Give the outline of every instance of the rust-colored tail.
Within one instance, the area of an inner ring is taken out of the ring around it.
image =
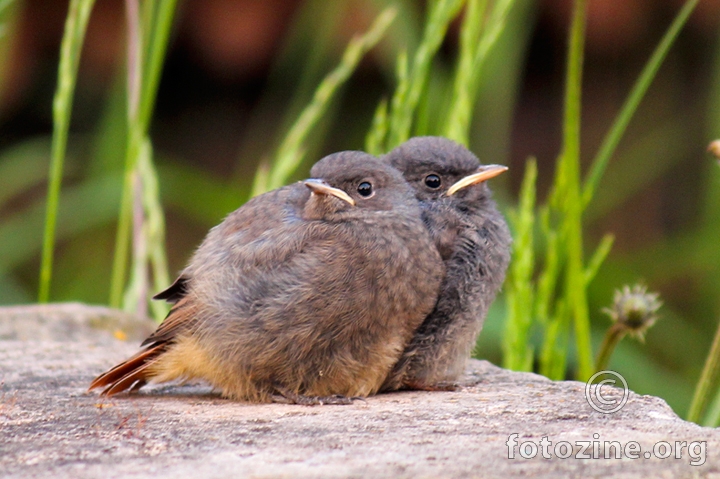
[[[90,385],[89,390],[102,387],[106,387],[100,395],[109,396],[133,388],[138,388],[145,384],[150,377],[148,368],[167,348],[167,343],[156,343],[140,351],[132,357],[121,363],[94,379]]]

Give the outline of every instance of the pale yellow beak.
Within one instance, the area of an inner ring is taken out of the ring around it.
[[[461,179],[452,185],[450,187],[445,195],[450,196],[465,187],[483,182],[495,177],[503,173],[508,170],[508,167],[501,165],[485,165],[480,167],[480,171],[467,176]]]
[[[332,195],[348,203],[353,206],[355,205],[355,201],[344,191],[340,189],[332,187],[322,180],[318,179],[309,179],[304,181],[304,184],[314,193],[319,194]]]

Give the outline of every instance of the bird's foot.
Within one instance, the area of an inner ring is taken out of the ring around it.
[[[273,402],[279,403],[303,405],[307,406],[326,405],[348,405],[352,404],[354,400],[364,400],[363,398],[357,397],[349,397],[342,395],[320,396],[308,396],[296,393],[293,392],[281,387],[275,386],[276,393],[271,396]]]

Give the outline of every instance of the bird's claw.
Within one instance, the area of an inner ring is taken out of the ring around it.
[[[275,386],[275,390],[277,394],[271,396],[272,401],[278,403],[303,405],[307,406],[326,405],[348,405],[352,404],[354,400],[364,400],[363,398],[357,397],[348,397],[343,395],[319,396],[308,396],[296,393],[293,392],[281,387]]]
[[[448,381],[442,381],[432,384],[419,383],[413,382],[405,383],[405,388],[410,390],[431,391],[456,391],[460,389],[460,385],[454,382]]]

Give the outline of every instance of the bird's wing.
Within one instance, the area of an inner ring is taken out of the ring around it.
[[[176,304],[181,299],[186,296],[187,292],[189,277],[183,274],[181,274],[168,288],[153,296],[153,300],[164,300],[169,303]]]
[[[299,189],[288,187],[272,191],[252,199],[240,208],[229,214],[223,222],[211,231],[206,239],[195,254],[197,261],[191,260],[190,265],[186,267],[169,287],[153,296],[153,300],[164,300],[174,305],[187,294],[193,279],[196,262],[207,262],[208,258],[203,257],[213,255],[213,242],[208,241],[209,236],[231,238],[237,242],[250,242],[269,229],[278,225],[290,214],[294,214],[298,203],[302,201],[303,194],[307,194],[304,188]]]
[[[197,311],[198,305],[194,303],[190,297],[184,296],[175,304],[157,330],[144,340],[141,346],[153,345],[161,343],[166,343],[171,341],[181,333],[192,329],[195,323],[198,319]]]

